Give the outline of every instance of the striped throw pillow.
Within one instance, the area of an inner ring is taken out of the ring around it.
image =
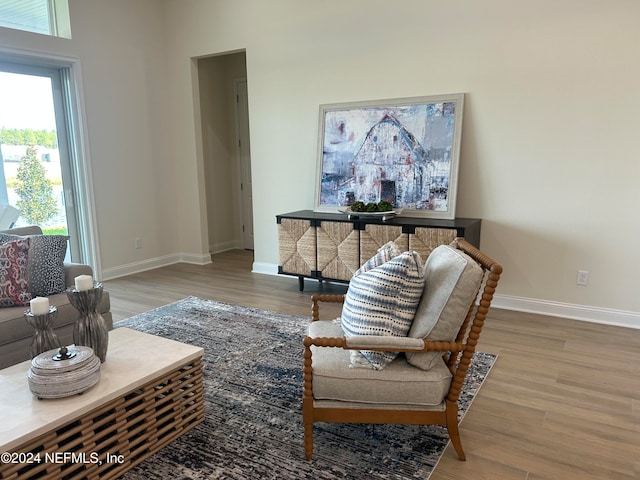
[[[424,286],[423,264],[419,254],[413,251],[407,251],[356,275],[351,279],[342,310],[341,323],[346,336],[367,335],[390,336],[407,336],[421,298]],[[362,358],[366,359],[365,365],[376,370],[380,370],[390,363],[397,356],[397,352],[354,351],[351,357],[351,367],[363,366]],[[377,256],[387,254],[379,251]]]

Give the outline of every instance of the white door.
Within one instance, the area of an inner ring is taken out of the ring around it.
[[[235,81],[236,99],[236,117],[237,121],[236,130],[237,134],[238,156],[241,186],[240,184],[241,200],[242,244],[243,248],[252,250],[254,246],[253,221],[252,192],[251,167],[250,141],[249,126],[247,84],[246,79]]]

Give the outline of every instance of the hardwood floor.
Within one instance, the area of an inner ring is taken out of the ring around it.
[[[477,480],[600,480],[604,479],[627,480],[640,479],[640,330],[615,327],[545,316],[492,309],[478,346],[478,350],[498,354],[497,362],[461,425],[462,442],[467,456],[467,462],[460,462],[450,446],[445,453],[430,480],[472,479]],[[235,250],[212,256],[213,263],[206,266],[180,264],[103,282],[111,297],[111,307],[115,321],[182,299],[189,295],[291,314],[308,315],[310,311],[310,295],[315,292],[344,293],[347,286],[307,281],[304,292],[299,292],[296,278],[251,273],[252,252]],[[339,309],[323,304],[322,318],[336,318],[339,314]],[[300,434],[301,456],[303,442],[301,430]]]

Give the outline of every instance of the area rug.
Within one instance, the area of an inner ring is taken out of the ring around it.
[[[114,328],[125,327],[204,347],[205,421],[121,477],[127,480],[154,479],[405,479],[429,477],[449,441],[445,428],[436,426],[371,425],[355,424],[317,424],[314,428],[314,455],[310,462],[304,456],[301,412],[303,335],[310,319],[190,297],[116,323]],[[492,354],[476,353],[460,398],[460,417],[464,415],[496,359]]]

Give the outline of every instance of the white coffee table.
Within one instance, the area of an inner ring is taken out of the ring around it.
[[[201,361],[204,349],[125,328],[118,328],[110,332],[107,357],[101,368],[101,380],[83,394],[59,399],[38,400],[30,392],[26,376],[30,365],[29,361],[0,370],[0,410],[2,417],[0,424],[0,479],[57,478],[116,478],[204,420],[204,405]]]

